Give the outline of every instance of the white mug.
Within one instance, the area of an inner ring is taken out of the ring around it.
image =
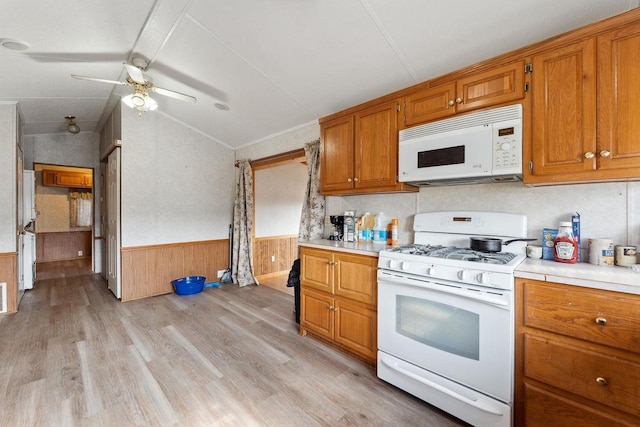
[[[527,257],[534,259],[538,259],[542,258],[542,247],[537,245],[529,245],[526,247],[526,251]]]

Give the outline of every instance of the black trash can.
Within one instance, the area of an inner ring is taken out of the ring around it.
[[[294,299],[295,315],[295,319],[296,323],[300,324],[300,259],[296,259],[293,263],[292,267],[290,271],[287,283],[287,287],[294,287]]]

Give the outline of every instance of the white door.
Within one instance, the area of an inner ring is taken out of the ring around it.
[[[120,148],[115,148],[108,157],[106,176],[107,216],[107,273],[108,287],[117,298],[121,298],[121,258],[120,249],[121,245],[120,236],[120,181],[121,157]]]

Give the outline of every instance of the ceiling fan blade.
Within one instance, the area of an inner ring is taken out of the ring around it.
[[[112,84],[121,85],[131,85],[127,82],[122,82],[120,81],[103,79],[84,76],[76,75],[71,75],[71,77],[76,78],[74,79],[93,81]]]
[[[124,66],[128,74],[133,81],[140,84],[144,85],[145,83],[145,79],[143,73],[140,69],[133,65],[124,63]]]
[[[151,87],[151,90],[161,95],[162,95],[189,102],[196,103],[197,99],[195,97],[174,91],[161,88],[153,86],[155,87]]]

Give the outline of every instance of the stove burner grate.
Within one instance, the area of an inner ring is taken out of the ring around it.
[[[508,252],[486,252],[476,251],[469,248],[461,248],[453,246],[429,245],[420,245],[414,244],[391,249],[390,252],[394,252],[419,256],[426,256],[430,257],[450,259],[491,264],[507,264],[516,257],[516,254]]]

